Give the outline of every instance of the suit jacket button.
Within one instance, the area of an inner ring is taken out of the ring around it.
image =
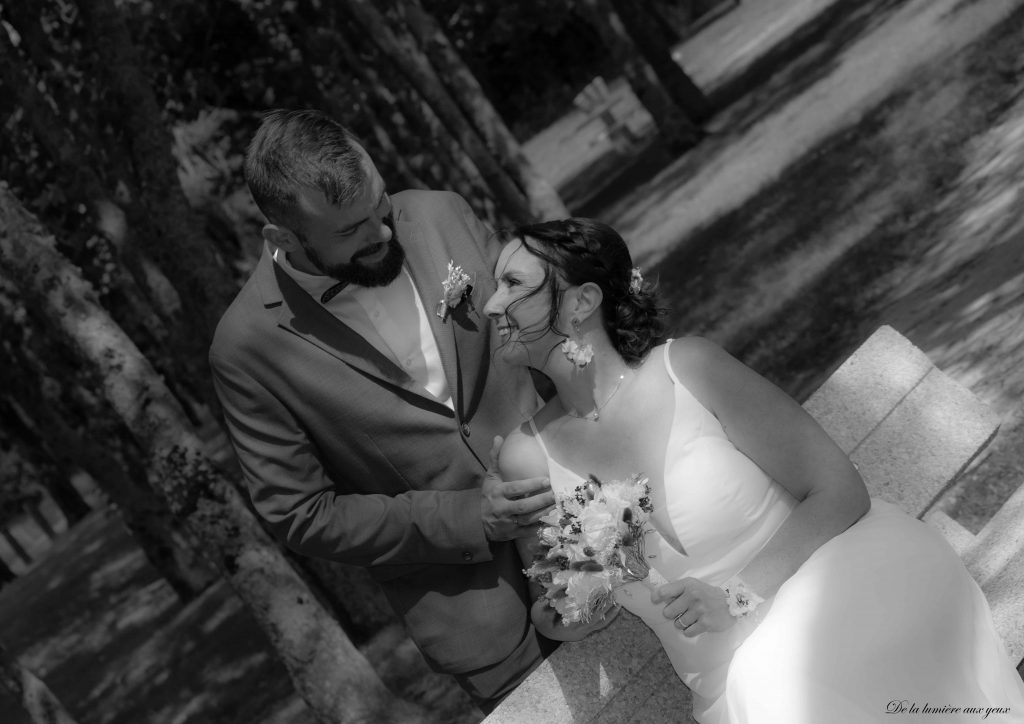
[[[468,423],[463,423],[461,426],[461,432],[465,437],[469,437],[471,432],[470,427]]]
[[[464,552],[462,555],[463,560],[467,562],[473,561],[472,560],[474,555],[470,552]]]

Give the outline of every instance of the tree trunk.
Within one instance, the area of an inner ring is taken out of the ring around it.
[[[365,568],[340,563],[328,560],[295,555],[294,564],[309,575],[316,584],[324,590],[325,601],[355,644],[360,645],[371,639],[373,635],[390,625],[401,623],[380,587]]]
[[[144,251],[169,278],[180,298],[184,312],[177,321],[175,347],[193,361],[193,366],[204,371],[192,379],[202,400],[215,407],[216,403],[211,381],[205,371],[206,354],[215,328],[223,312],[238,291],[232,272],[217,253],[199,215],[191,209],[178,179],[177,164],[172,155],[173,140],[165,125],[146,72],[146,64],[125,25],[122,11],[113,0],[88,0],[78,4],[97,55],[97,67],[92,70],[98,76],[102,104],[116,111],[134,174],[130,184],[137,195],[128,209],[129,222],[138,232],[134,237]]]
[[[67,183],[63,191],[73,200],[85,202],[92,211],[99,230],[113,245],[115,266],[111,286],[112,297],[122,303],[112,305],[118,312],[121,323],[147,353],[159,356],[159,366],[171,380],[188,382],[202,380],[191,392],[201,398],[205,395],[212,397],[212,387],[208,381],[206,351],[192,342],[192,356],[182,354],[190,346],[176,342],[166,322],[180,317],[181,300],[160,269],[142,253],[136,240],[143,231],[132,227],[123,208],[110,198],[104,183],[83,150],[88,144],[76,140],[40,89],[40,80],[32,75],[10,43],[6,33],[0,33],[0,82],[18,97],[27,125],[55,165],[60,168]],[[198,336],[182,328],[177,333],[177,338],[193,340]]]
[[[0,523],[0,535],[6,540],[8,544],[25,565],[30,565],[32,562],[32,558],[18,540],[14,537],[13,532],[9,530],[6,523]]]
[[[362,63],[346,38],[337,30],[321,27],[306,27],[306,47],[308,52],[315,53],[322,64],[332,67],[339,65],[336,59],[328,56],[335,52],[340,54],[340,64],[351,72],[351,86],[362,102],[360,110],[366,124],[372,129],[373,139],[387,161],[394,169],[395,175],[405,188],[431,188],[420,177],[394,142],[386,129],[392,123],[381,119],[377,109],[392,116],[399,112],[392,105],[380,104],[380,95],[373,91],[371,71]],[[335,100],[336,95],[331,87],[325,87],[323,93],[328,106],[327,111],[336,117],[343,118]],[[325,49],[325,43],[331,50],[330,54]]]
[[[590,17],[591,21],[615,60],[620,66],[635,95],[651,116],[662,138],[670,150],[678,154],[696,145],[705,133],[671,98],[627,31],[620,17],[608,0],[584,0],[583,6]]]
[[[43,532],[50,541],[54,540],[56,536],[56,532],[50,523],[45,517],[37,504],[33,503],[26,506],[26,510],[34,522]]]
[[[0,685],[11,697],[19,702],[34,724],[75,724],[75,720],[68,712],[60,701],[39,677],[23,666],[0,645]]]
[[[83,519],[91,512],[91,508],[71,482],[70,478],[60,475],[49,476],[45,483],[48,493],[66,520],[69,529]]]
[[[366,35],[401,72],[428,103],[473,161],[498,203],[513,220],[520,222],[539,220],[523,192],[493,156],[447,91],[430,62],[411,34],[403,31],[394,31],[391,25],[369,0],[343,0],[344,8],[363,29]]]
[[[0,268],[46,316],[53,332],[65,338],[102,382],[103,394],[148,455],[150,485],[167,499],[172,511],[187,523],[260,624],[290,672],[295,688],[322,722],[388,722],[427,721],[424,712],[410,703],[397,700],[311,593],[255,519],[236,490],[202,455],[202,448],[180,406],[138,350],[96,302],[94,294],[70,264],[54,250],[53,241],[4,186],[0,188]]]
[[[78,470],[86,471],[118,507],[123,521],[148,560],[168,583],[183,602],[189,602],[217,579],[208,562],[198,554],[194,542],[160,497],[153,495],[147,484],[144,467],[136,462],[133,474],[126,472],[133,467],[131,449],[124,451],[120,459],[115,452],[121,445],[120,434],[105,419],[110,413],[87,399],[78,401],[91,421],[92,440],[87,439],[67,422],[73,417],[61,399],[38,392],[42,387],[28,373],[47,361],[11,349],[10,359],[20,378],[11,393],[19,399],[7,398],[4,412],[19,423],[25,437],[24,446],[33,446],[55,466],[56,474],[52,477],[67,480]],[[38,377],[50,376],[45,369],[35,369]]]
[[[662,86],[675,104],[695,123],[700,124],[708,120],[712,113],[707,97],[688,76],[672,56],[672,48],[665,39],[664,32],[650,5],[650,0],[611,0],[611,4],[619,16],[626,30],[633,40],[634,44],[653,70]]]
[[[294,62],[297,54],[304,67],[311,69],[315,87],[311,101],[337,120],[344,124],[358,136],[390,188],[428,188],[397,150],[378,115],[378,110],[360,82],[359,73],[364,64],[356,58],[354,62],[347,61],[353,55],[346,39],[329,27],[330,8],[324,8],[312,0],[292,4],[286,9],[268,4],[259,4],[237,0],[237,4],[250,21],[255,32],[263,36],[269,53]],[[391,114],[391,109],[380,109]]]
[[[80,457],[90,475],[111,497],[118,507],[123,523],[142,550],[148,561],[169,585],[183,603],[191,602],[217,580],[208,558],[202,555],[196,538],[172,513],[163,498],[154,494],[147,486],[147,475],[143,464],[128,452],[123,463],[106,454],[89,451]],[[100,464],[107,457],[107,465]]]
[[[397,5],[413,35],[446,85],[453,98],[504,169],[525,193],[534,217],[541,220],[565,218],[571,215],[564,203],[549,182],[541,176],[526,157],[519,143],[487,98],[477,79],[463,61],[436,20],[422,6],[419,0],[407,0]]]
[[[411,157],[418,157],[422,165],[428,168],[431,177],[436,179],[434,188],[449,188],[461,194],[481,216],[494,224],[502,217],[495,208],[493,197],[474,162],[422,96],[402,78],[395,82],[403,87],[390,88],[374,68],[362,64],[360,72],[366,76],[368,88],[384,102],[398,108],[407,125],[396,124],[394,128],[401,149]]]
[[[42,81],[30,72],[4,33],[0,33],[0,81],[9,92],[17,96],[20,107],[33,134],[55,166],[59,167],[68,183],[65,193],[72,199],[84,201],[93,212],[99,227],[122,253],[131,251],[124,248],[126,241],[126,217],[122,208],[110,198],[103,182],[84,153],[82,144],[78,144],[41,89]],[[127,289],[122,289],[135,313],[148,309],[148,303],[141,304],[137,294]],[[159,331],[164,325],[150,313],[140,315],[140,322]],[[120,288],[124,281],[116,276],[114,282]]]
[[[4,560],[0,558],[0,588],[2,588],[5,584],[16,580],[16,575]]]
[[[493,223],[498,220],[492,192],[483,181],[482,175],[463,149],[403,73],[392,63],[386,62],[379,47],[368,39],[364,28],[334,6],[306,0],[297,4],[293,13],[282,14],[275,8],[245,4],[242,8],[261,32],[272,33],[278,44],[282,35],[292,32],[305,40],[301,52],[307,63],[319,69],[318,88],[325,109],[360,135],[386,180],[391,172],[408,188],[446,188],[460,193],[480,215]],[[389,71],[389,77],[383,77],[380,71]],[[343,98],[346,92],[356,98]]]

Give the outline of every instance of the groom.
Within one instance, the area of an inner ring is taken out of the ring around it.
[[[390,196],[372,160],[344,127],[315,111],[273,111],[266,116],[248,149],[244,172],[252,195],[268,222],[263,229],[265,247],[257,268],[221,320],[210,351],[214,382],[255,509],[278,537],[299,553],[368,567],[431,666],[453,675],[487,712],[537,665],[552,644],[536,634],[530,622],[528,591],[513,539],[527,534],[554,498],[545,479],[503,482],[493,470],[492,440],[517,426],[537,404],[528,375],[492,366],[496,341],[481,307],[494,290],[493,271],[498,245],[461,197],[450,192],[406,191]]]

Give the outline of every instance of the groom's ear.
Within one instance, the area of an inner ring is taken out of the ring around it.
[[[301,246],[295,234],[286,228],[276,224],[268,223],[262,227],[262,236],[270,245],[283,250],[287,253],[294,253],[300,250]]]
[[[589,282],[576,288],[575,300],[572,309],[574,315],[582,321],[599,309],[603,300],[603,292],[597,284]]]

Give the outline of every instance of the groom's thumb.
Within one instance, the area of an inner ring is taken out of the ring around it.
[[[490,453],[490,468],[497,471],[499,454],[503,443],[503,438],[495,435]]]

